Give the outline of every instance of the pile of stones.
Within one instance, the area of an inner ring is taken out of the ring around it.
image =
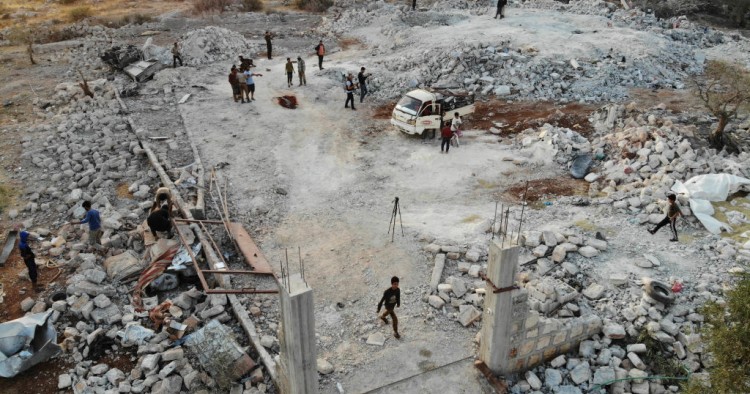
[[[239,54],[247,54],[257,52],[254,45],[251,45],[241,34],[221,27],[210,26],[205,28],[189,31],[180,41],[181,51],[185,63],[193,66],[217,62],[230,59],[235,60]]]

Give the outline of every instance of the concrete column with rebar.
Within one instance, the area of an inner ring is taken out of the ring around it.
[[[279,337],[280,344],[279,385],[282,394],[310,394],[318,392],[317,356],[316,346],[314,312],[313,292],[300,274],[295,274],[281,280],[280,292],[281,306],[281,325]]]
[[[488,266],[486,275],[489,280],[486,285],[486,293],[483,312],[479,358],[495,373],[505,373],[512,369],[509,365],[511,346],[513,302],[512,294],[518,290],[494,293],[494,288],[503,288],[513,286],[518,265],[519,246],[515,246],[503,249],[499,243],[491,240],[490,245]]]

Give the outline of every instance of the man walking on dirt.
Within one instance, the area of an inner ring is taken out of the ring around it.
[[[233,65],[231,69],[228,77],[228,81],[232,89],[234,102],[239,102],[238,98],[241,98],[244,104],[244,98],[242,98],[240,87],[239,83],[239,79],[236,66]]]
[[[19,233],[20,238],[19,243],[19,248],[21,256],[23,259],[28,271],[29,277],[34,287],[35,292],[37,289],[37,283],[38,273],[37,266],[35,262],[35,255],[28,244],[30,234],[24,230]]]
[[[668,205],[667,214],[663,220],[659,222],[655,228],[648,230],[652,235],[656,233],[659,229],[667,224],[670,224],[670,228],[672,232],[673,236],[670,241],[674,242],[678,241],[677,231],[675,226],[677,217],[681,215],[681,210],[679,206],[676,201],[676,194],[668,194]]]
[[[503,19],[505,17],[504,12],[504,8],[507,4],[507,0],[497,0],[497,7],[496,14],[494,18],[497,19],[498,15],[500,16],[500,19]]]
[[[293,77],[294,69],[293,64],[290,58],[287,58],[287,61],[285,65],[285,71],[286,69],[288,87],[292,87],[293,85]]]
[[[82,206],[86,211],[85,217],[80,221],[73,221],[69,224],[84,224],[88,223],[89,231],[88,244],[96,249],[101,248],[101,238],[102,234],[101,225],[101,220],[99,212],[91,207],[91,201],[84,201]]]
[[[305,64],[304,60],[300,57],[298,55],[297,62],[298,68],[299,84],[300,86],[304,85],[306,86],[305,68]]]
[[[265,42],[266,40],[267,52],[267,57],[269,60],[272,59],[272,43],[271,39],[273,38],[273,34],[268,31],[266,31],[264,36]]]
[[[179,60],[180,66],[183,66],[183,61],[182,61],[177,42],[174,42],[174,44],[171,50],[173,57],[173,68],[176,68],[177,61]]]
[[[352,110],[356,110],[355,106],[354,105],[354,99],[353,92],[354,94],[355,85],[353,81],[353,77],[351,73],[347,76],[347,78],[345,84],[345,88],[347,96],[345,104],[345,108],[349,108],[349,102],[351,102],[351,106]]]
[[[325,47],[321,39],[318,44],[315,48],[316,54],[318,55],[319,65],[319,69],[322,70],[323,59],[326,53]]]
[[[387,317],[390,315],[393,320],[394,337],[398,339],[401,337],[398,331],[398,319],[394,311],[395,307],[400,307],[400,299],[399,278],[395,276],[391,278],[391,287],[384,291],[383,296],[378,304],[377,311],[379,317],[386,325],[389,323]],[[385,304],[385,312],[380,316],[380,312],[382,305]]]
[[[372,74],[365,74],[366,67],[361,67],[361,71],[358,74],[358,80],[360,88],[360,103],[362,103],[364,98],[367,94],[368,93],[367,86],[367,78]]]

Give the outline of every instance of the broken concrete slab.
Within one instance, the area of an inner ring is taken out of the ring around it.
[[[370,345],[383,346],[385,342],[385,337],[382,333],[378,332],[372,334],[370,334],[367,339],[366,343]]]
[[[190,335],[185,342],[192,353],[196,355],[202,367],[217,381],[233,380],[250,371],[256,365],[243,350],[233,337],[231,330],[216,320],[211,320],[204,327]]]

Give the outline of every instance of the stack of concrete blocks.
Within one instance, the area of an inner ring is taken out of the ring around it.
[[[511,344],[508,355],[509,365],[512,372],[524,371],[544,361],[550,360],[558,355],[568,353],[571,349],[575,349],[581,341],[601,332],[602,328],[602,320],[597,316],[593,315],[571,319],[548,319],[542,318],[535,312],[529,310],[528,296],[525,290],[521,290],[512,295],[513,309],[510,340]]]
[[[483,324],[481,334],[479,357],[493,372],[504,375],[523,371],[560,354],[566,353],[578,345],[581,341],[601,332],[603,323],[598,316],[589,316],[565,320],[543,319],[536,313],[529,310],[528,290],[518,289],[494,293],[492,285],[488,282],[486,290],[485,308],[482,319]],[[491,242],[490,247],[487,276],[495,287],[503,289],[514,285],[518,262],[519,247],[504,248],[496,242]]]

